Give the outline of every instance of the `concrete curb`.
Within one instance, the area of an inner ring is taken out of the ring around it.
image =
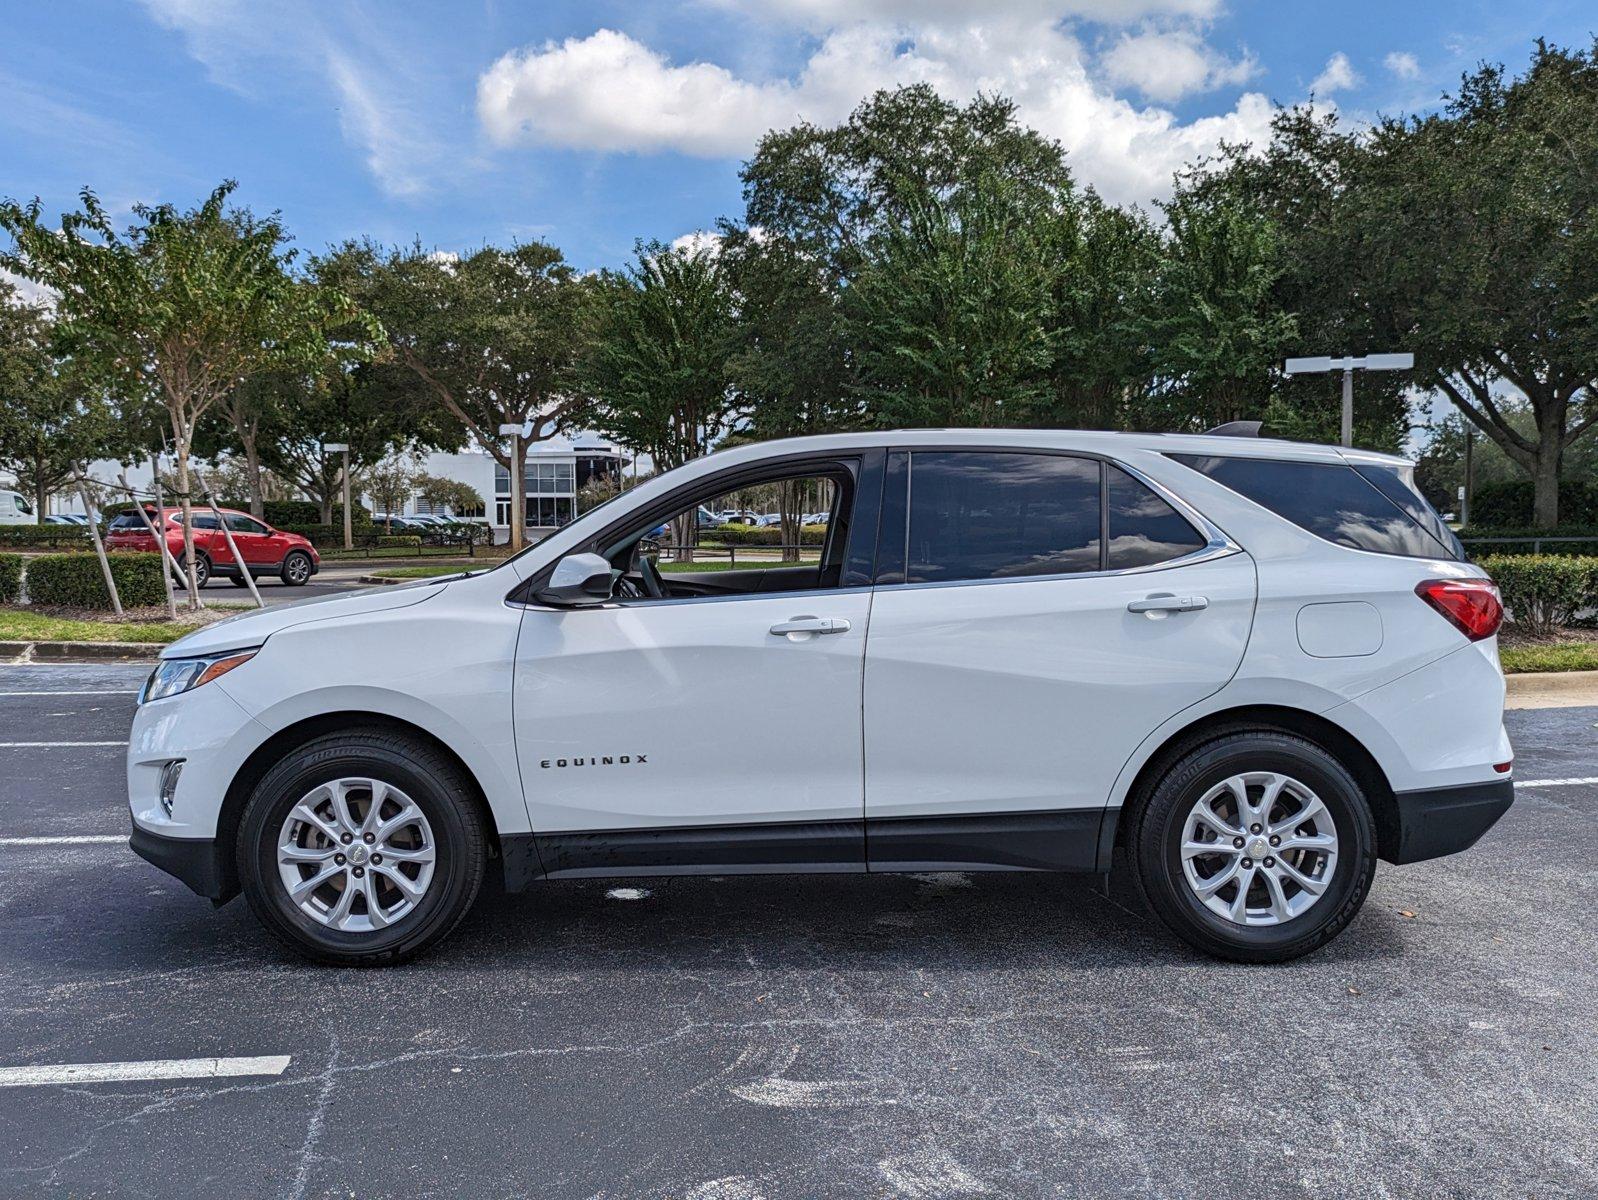
[[[1506,707],[1511,709],[1557,707],[1598,707],[1598,671],[1573,671],[1569,672],[1532,672],[1506,675],[1507,694]]]
[[[112,662],[155,661],[165,645],[152,643],[94,642],[22,642],[0,642],[0,657],[27,662]]]

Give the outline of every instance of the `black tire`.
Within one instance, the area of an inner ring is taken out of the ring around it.
[[[242,815],[236,848],[238,873],[243,893],[258,919],[287,946],[316,961],[342,966],[378,966],[398,963],[418,954],[450,933],[468,913],[484,881],[489,840],[470,785],[455,765],[435,749],[389,732],[369,730],[329,734],[291,751],[265,775],[252,794]],[[431,884],[415,908],[386,929],[363,932],[338,931],[306,915],[290,898],[277,869],[277,836],[291,808],[320,783],[351,777],[376,779],[400,788],[421,808],[433,830],[438,855]]]
[[[203,589],[210,581],[212,574],[211,562],[205,553],[197,551],[195,555],[195,577],[197,588]],[[181,573],[180,578],[183,585],[187,587],[187,572],[182,563],[180,557],[179,565]]]
[[[235,575],[229,576],[230,581],[234,586],[241,587],[246,587],[247,583],[242,573]]]
[[[1196,949],[1223,959],[1252,963],[1287,962],[1319,948],[1340,934],[1363,905],[1373,878],[1377,854],[1375,828],[1369,805],[1356,779],[1333,755],[1306,739],[1285,732],[1263,730],[1228,734],[1192,749],[1172,764],[1134,811],[1125,841],[1132,878],[1149,906],[1174,933]],[[1338,840],[1337,862],[1326,891],[1301,915],[1274,925],[1238,925],[1206,907],[1184,876],[1181,855],[1183,827],[1191,808],[1214,785],[1234,775],[1251,771],[1274,771],[1296,778],[1315,792],[1329,810]]]
[[[285,586],[304,586],[310,579],[313,565],[310,556],[302,551],[292,551],[286,555],[280,568],[280,577]]]

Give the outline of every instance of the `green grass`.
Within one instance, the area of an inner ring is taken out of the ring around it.
[[[383,578],[412,579],[458,575],[467,570],[480,569],[461,564],[455,565],[423,565],[381,568],[370,572],[373,576]]]
[[[1578,671],[1579,670],[1598,670],[1598,643],[1565,642],[1545,645],[1528,645],[1500,648],[1500,658],[1505,673]]]
[[[735,570],[751,570],[794,566],[815,565],[817,560],[812,559],[797,563],[784,563],[775,558],[763,560],[759,559],[743,559],[735,564],[721,560],[661,564],[662,573],[692,572],[697,573]]]
[[[193,624],[158,622],[133,622],[121,623],[67,619],[48,616],[21,609],[0,609],[0,641],[46,641],[133,642],[155,644],[167,644],[199,627]]]

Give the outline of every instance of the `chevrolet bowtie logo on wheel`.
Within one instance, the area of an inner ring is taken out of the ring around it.
[[[646,754],[631,755],[565,758],[540,760],[540,768],[553,768],[579,767],[599,765],[622,765],[647,764],[648,760]]]

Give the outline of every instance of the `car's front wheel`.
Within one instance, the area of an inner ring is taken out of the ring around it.
[[[286,556],[281,567],[281,579],[286,586],[302,586],[308,582],[312,573],[312,564],[310,556],[300,551],[293,551]]]
[[[248,801],[240,826],[236,857],[242,889],[259,919],[289,946],[317,960],[340,965],[381,965],[409,959],[449,933],[467,913],[481,886],[487,857],[487,837],[479,811],[458,768],[434,748],[379,730],[326,735],[295,749],[265,775]]]
[[[1128,858],[1137,884],[1154,911],[1180,937],[1205,953],[1245,962],[1282,962],[1312,952],[1340,933],[1362,906],[1373,879],[1377,843],[1369,805],[1357,781],[1337,759],[1313,742],[1279,731],[1233,733],[1191,750],[1172,765],[1134,813],[1127,837]]]

